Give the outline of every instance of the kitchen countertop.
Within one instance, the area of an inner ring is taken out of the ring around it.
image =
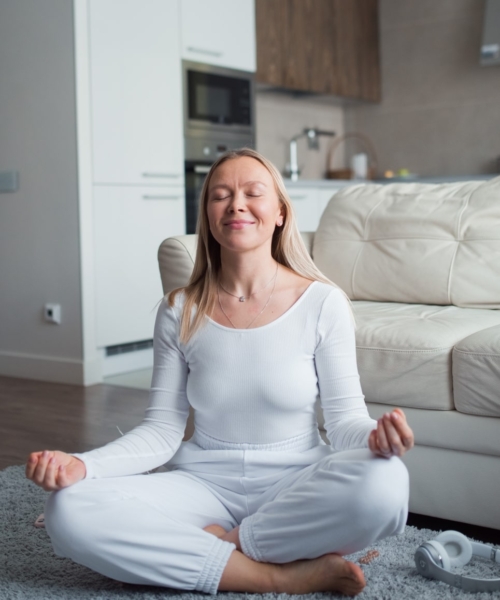
[[[324,188],[328,188],[343,187],[347,185],[351,185],[357,183],[364,183],[360,181],[350,180],[320,179],[300,179],[297,181],[293,181],[290,179],[284,178],[284,183],[287,188],[313,187]]]
[[[488,180],[500,176],[500,174],[484,174],[480,175],[464,175],[450,176],[428,177],[399,177],[371,180],[364,181],[358,180],[316,179],[300,179],[296,181],[286,178],[284,182],[287,188],[313,187],[326,189],[331,188],[341,187],[363,183],[387,184],[392,183],[442,183],[451,182]]]

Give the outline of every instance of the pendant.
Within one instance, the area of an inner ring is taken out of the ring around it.
[[[243,302],[247,299],[243,296],[241,296],[240,298],[239,296],[239,301],[242,302]]]

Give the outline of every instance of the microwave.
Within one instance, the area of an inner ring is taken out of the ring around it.
[[[184,131],[185,137],[230,136],[246,137],[253,138],[255,126],[255,89],[254,73],[189,61],[182,61],[183,83],[183,97]]]

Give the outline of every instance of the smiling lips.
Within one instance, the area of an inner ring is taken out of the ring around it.
[[[249,225],[253,224],[254,222],[253,221],[241,220],[232,220],[230,221],[225,223],[224,225],[232,229],[242,229]]]

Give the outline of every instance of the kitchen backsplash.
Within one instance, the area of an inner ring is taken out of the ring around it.
[[[290,94],[271,91],[258,90],[256,96],[256,145],[257,149],[274,163],[283,174],[286,165],[289,161],[289,143],[290,139],[301,132],[306,127],[314,127],[324,130],[333,130],[337,134],[335,138],[321,137],[319,150],[309,150],[305,138],[298,140],[298,162],[301,169],[300,177],[306,179],[319,179],[324,177],[327,163],[328,151],[333,141],[344,132],[344,109],[340,106],[329,104],[323,104],[307,97],[294,97]],[[342,168],[344,161],[344,150],[341,145],[336,152],[332,163],[334,168]]]

